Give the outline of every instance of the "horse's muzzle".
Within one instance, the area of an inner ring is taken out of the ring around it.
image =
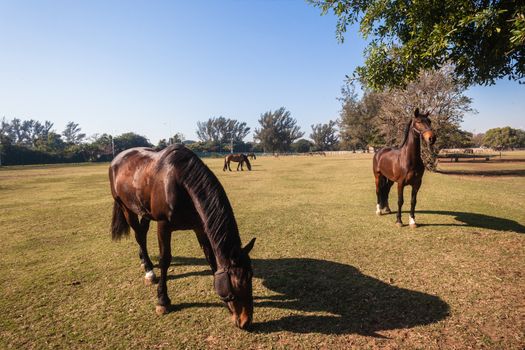
[[[236,322],[236,326],[240,328],[240,329],[247,330],[250,326],[252,322],[251,317],[249,317],[243,318],[241,314],[241,317],[237,318],[235,324]]]
[[[431,131],[426,131],[423,135],[423,137],[425,140],[429,145],[433,145],[435,143],[436,139],[436,138],[435,134]]]

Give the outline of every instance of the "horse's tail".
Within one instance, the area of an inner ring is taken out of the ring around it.
[[[114,203],[112,220],[111,227],[112,240],[120,240],[124,235],[128,235],[130,227],[126,219],[122,208],[119,203],[115,199]]]

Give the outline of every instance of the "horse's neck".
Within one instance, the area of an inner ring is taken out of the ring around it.
[[[219,245],[211,242],[213,252],[214,252],[216,263],[218,268],[228,268],[231,264],[231,259],[232,253],[236,250],[241,250],[240,239],[234,240],[226,241],[225,244]]]
[[[407,163],[414,165],[418,164],[422,164],[421,153],[421,144],[419,135],[417,134],[411,129],[409,133],[407,141],[402,148],[402,152],[406,154],[406,159]]]

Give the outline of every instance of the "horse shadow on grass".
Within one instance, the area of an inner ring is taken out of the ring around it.
[[[393,329],[407,328],[435,323],[449,316],[449,305],[436,296],[395,286],[363,274],[353,266],[325,260],[302,258],[284,258],[280,259],[253,259],[254,278],[262,279],[262,284],[275,294],[267,297],[254,296],[255,312],[255,322],[251,330],[257,333],[271,333],[281,331],[298,333],[347,334],[358,333],[358,334],[382,337],[375,332]],[[269,321],[257,322],[257,313],[261,312],[261,307],[282,309],[287,311],[288,316]],[[204,259],[184,257],[175,257],[174,262],[178,265],[207,265]],[[184,305],[174,305],[177,310]],[[210,304],[206,306],[217,306],[217,304]]]
[[[482,170],[484,169],[476,170],[442,170],[440,169],[435,172],[446,175],[471,176],[475,176],[496,177],[503,176],[524,177],[525,175],[525,169],[510,169],[488,170]]]
[[[475,213],[448,211],[436,211],[424,210],[422,211],[417,211],[416,214],[424,214],[439,215],[454,216],[455,220],[465,223],[463,224],[435,224],[424,223],[419,226],[466,226],[501,231],[512,231],[520,233],[525,233],[525,226],[516,221],[498,217]]]

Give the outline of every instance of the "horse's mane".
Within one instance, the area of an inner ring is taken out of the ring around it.
[[[403,147],[406,143],[407,142],[410,129],[411,123],[412,123],[412,119],[410,119],[406,125],[405,127],[404,134],[404,138],[402,143],[399,147],[399,148]]]
[[[177,169],[178,179],[179,183],[188,193],[202,221],[203,226],[213,248],[224,253],[226,257],[230,256],[230,251],[241,244],[237,225],[231,205],[223,188],[219,181],[212,171],[204,164],[200,158],[191,151],[182,145],[172,145],[165,149],[163,154],[159,160],[159,166],[166,162],[173,166]]]

